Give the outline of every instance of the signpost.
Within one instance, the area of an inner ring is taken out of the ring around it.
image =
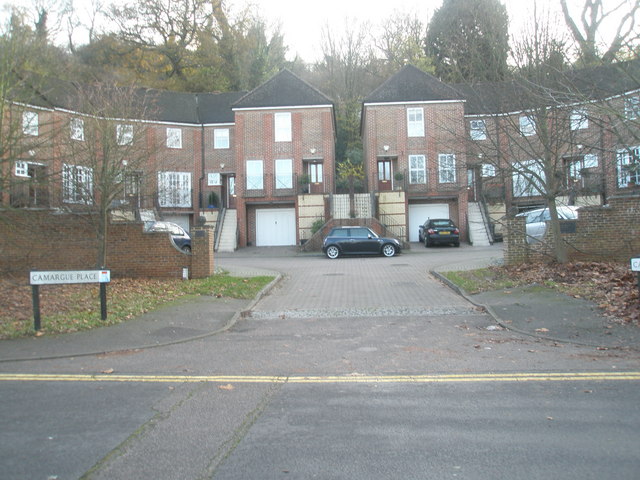
[[[101,318],[103,321],[107,319],[107,307],[106,284],[110,282],[110,270],[82,270],[80,271],[30,271],[30,285],[32,285],[32,294],[34,317],[34,328],[37,332],[41,327],[41,321],[39,299],[39,286],[44,285],[67,284],[92,283],[100,283]]]

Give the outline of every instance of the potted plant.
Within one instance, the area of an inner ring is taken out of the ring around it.
[[[209,193],[208,200],[208,208],[217,208],[217,207],[219,203],[219,199],[217,194],[214,190]]]
[[[308,193],[310,180],[311,180],[309,175],[307,174],[301,174],[298,178],[298,182],[301,188],[302,193]]]
[[[396,189],[400,190],[401,188],[402,190],[402,183],[404,179],[404,174],[401,172],[396,172],[394,175],[394,180],[397,182]]]

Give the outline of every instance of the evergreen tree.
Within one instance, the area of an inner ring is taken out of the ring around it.
[[[508,74],[507,60],[509,49],[508,27],[509,23],[506,7],[498,0],[445,0],[441,8],[436,11],[429,24],[426,41],[427,54],[433,55],[436,73],[442,81],[449,82],[499,81],[504,79]]]

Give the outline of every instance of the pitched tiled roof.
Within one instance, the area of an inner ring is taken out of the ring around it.
[[[435,77],[411,65],[406,65],[398,72],[390,78],[365,98],[364,103],[385,103],[408,102],[440,101],[463,100],[462,95],[454,89],[440,81]]]
[[[535,107],[538,102],[546,105],[571,104],[605,99],[640,89],[640,58],[631,61],[599,66],[569,70],[553,77],[544,86],[521,82],[494,82],[451,85],[467,100],[465,108],[467,114],[476,115],[506,113],[520,111]]]
[[[200,122],[204,124],[231,123],[235,122],[233,110],[231,106],[239,99],[247,93],[245,92],[230,92],[228,93],[212,93],[198,94],[199,116]]]
[[[280,107],[333,105],[333,101],[328,97],[287,69],[284,69],[269,80],[248,93],[236,102],[232,108],[257,108]]]

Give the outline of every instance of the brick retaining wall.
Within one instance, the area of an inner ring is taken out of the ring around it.
[[[575,233],[563,233],[562,238],[568,245],[569,259],[573,261],[589,260],[594,261],[616,261],[627,262],[632,257],[640,255],[640,197],[636,196],[610,197],[608,205],[583,207],[579,211],[579,217],[575,222]],[[542,243],[527,244],[525,234],[525,221],[523,216],[507,220],[504,238],[505,245],[504,252],[505,264],[514,264],[530,262],[553,261],[553,243],[547,231]],[[561,221],[561,223],[571,223],[574,221]]]
[[[0,212],[0,271],[5,274],[25,275],[32,270],[72,270],[96,268],[97,244],[95,233],[86,216],[46,210],[31,211],[23,210],[12,211],[4,210]],[[196,229],[192,234],[192,255],[185,254],[174,247],[168,233],[145,233],[141,222],[109,224],[107,255],[107,266],[116,277],[182,278],[184,268],[188,268],[190,278],[202,278],[214,273],[213,230],[207,227]]]

